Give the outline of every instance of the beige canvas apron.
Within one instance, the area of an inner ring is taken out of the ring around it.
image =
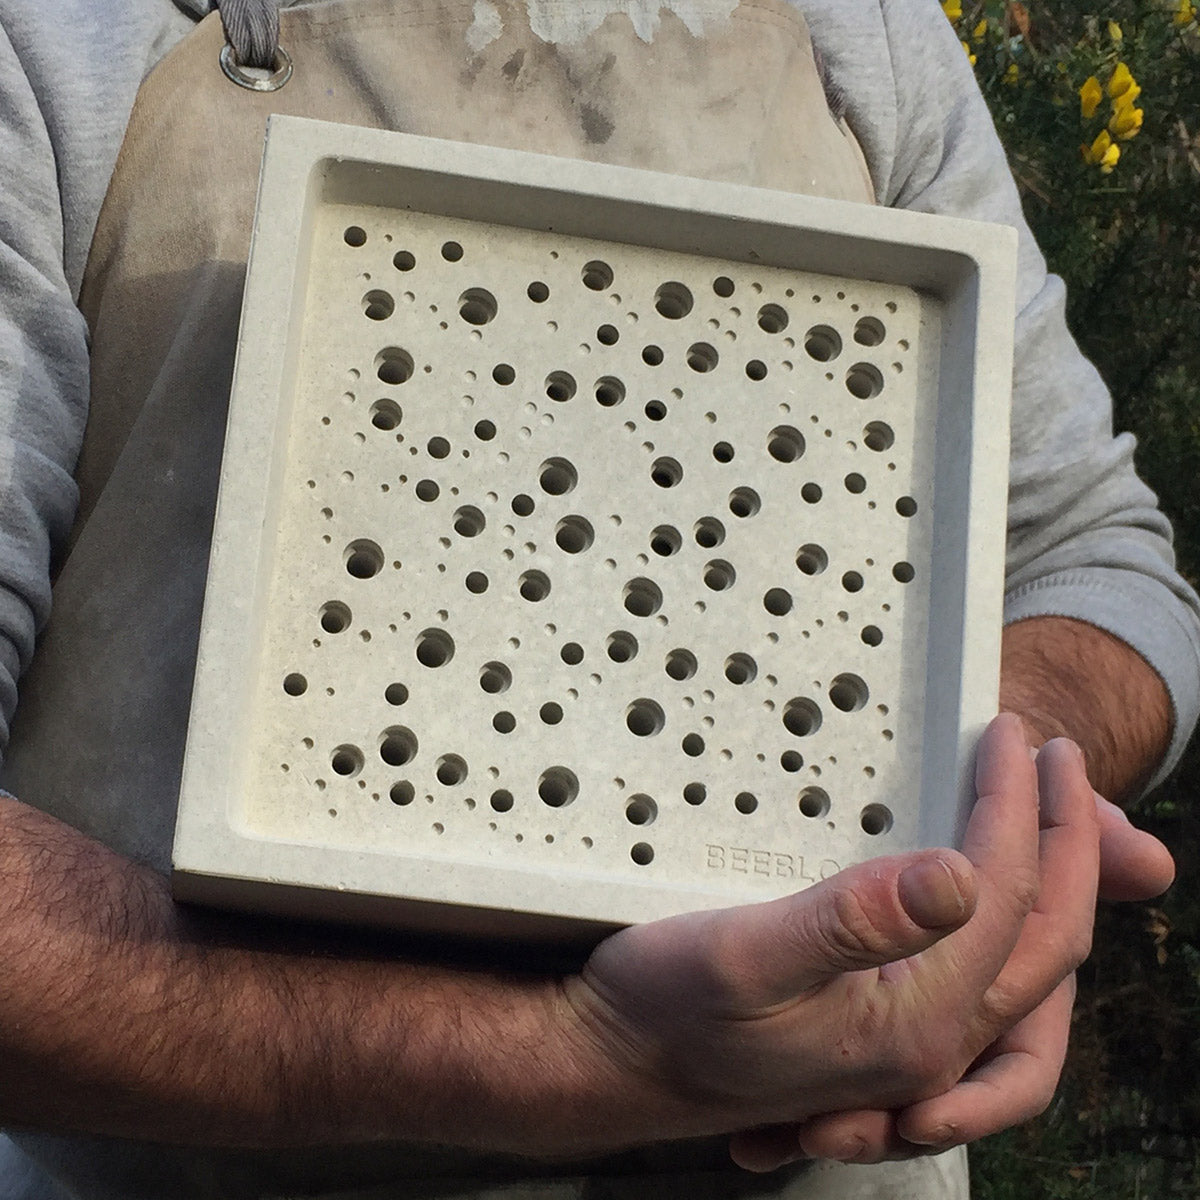
[[[829,114],[803,18],[786,0],[748,0],[733,11],[719,0],[688,0],[680,11],[710,15],[699,37],[666,6],[650,39],[623,13],[611,13],[588,33],[584,10],[623,7],[538,0],[537,11],[578,34],[550,43],[533,32],[523,0],[340,0],[284,10],[281,39],[295,65],[286,87],[268,94],[238,88],[218,68],[224,32],[214,13],[157,65],[140,90],[92,246],[80,300],[92,335],[92,406],[78,473],[81,507],[54,594],[54,613],[22,692],[6,779],[16,794],[133,857],[167,870],[243,282],[266,117],[281,112],[866,202],[873,199],[863,156],[849,132]],[[764,1180],[729,1170],[723,1146],[625,1155],[596,1178],[547,1178],[511,1185],[476,1182],[528,1174],[522,1167],[421,1150],[357,1151],[333,1161],[320,1154],[248,1155],[162,1152],[173,1195],[242,1196],[390,1183],[370,1196],[612,1197],[785,1195],[798,1197],[947,1196],[944,1167],[860,1169],[824,1165],[792,1181]],[[121,1171],[119,1144],[88,1150]]]

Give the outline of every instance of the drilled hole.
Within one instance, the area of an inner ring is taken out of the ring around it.
[[[650,366],[660,366],[664,360],[664,355],[662,350],[659,346],[651,344],[643,348],[642,353],[643,362]]]
[[[863,441],[867,448],[876,452],[884,452],[892,447],[895,439],[894,432],[890,426],[880,421],[872,421],[865,426],[863,432]]]
[[[854,330],[854,342],[866,347],[872,347],[880,345],[886,336],[886,331],[882,322],[875,318],[867,316],[859,319]]]
[[[893,815],[889,808],[882,804],[870,804],[863,808],[860,819],[861,827],[868,835],[875,836],[885,834],[891,830],[893,823]]]
[[[686,803],[690,805],[697,806],[703,803],[707,797],[707,788],[703,783],[695,782],[690,782],[684,786],[683,793],[683,797]]]
[[[668,653],[665,662],[665,670],[668,676],[677,681],[685,681],[690,679],[695,675],[698,663],[695,657],[690,651],[683,649],[676,649]]]
[[[547,494],[556,496],[570,493],[578,484],[578,472],[571,462],[563,458],[551,458],[542,463],[539,469],[539,485]]]
[[[516,375],[515,369],[509,364],[505,363],[499,363],[493,368],[492,375],[493,380],[498,384],[502,386],[506,386],[510,385],[515,381]]]
[[[527,292],[528,298],[535,303],[543,303],[549,298],[550,290],[548,286],[542,281],[533,281],[528,285]]]
[[[780,756],[780,766],[785,772],[792,773],[797,773],[803,768],[804,762],[803,756],[799,752],[792,750],[786,750]]]
[[[760,360],[755,359],[747,362],[745,369],[745,373],[750,380],[755,381],[760,381],[766,378],[768,371],[767,365]]]
[[[583,553],[591,547],[594,541],[594,531],[592,525],[584,517],[573,515],[561,520],[556,527],[555,542],[565,553],[574,554]]]
[[[535,511],[535,503],[531,496],[522,493],[514,496],[511,502],[511,508],[515,515],[522,517],[528,517]]]
[[[901,561],[894,564],[892,572],[895,579],[899,582],[905,584],[909,583],[915,578],[915,570],[912,564],[905,561]]]
[[[430,668],[439,668],[449,663],[454,656],[455,644],[449,633],[440,629],[427,629],[418,635],[416,643],[416,657],[421,664]]]
[[[376,321],[383,321],[392,315],[395,309],[395,300],[388,292],[376,289],[367,292],[362,299],[362,306],[364,314],[370,319]]]
[[[719,360],[718,352],[713,346],[707,343],[694,343],[687,351],[686,360],[689,367],[698,373],[709,373],[717,367]]]
[[[864,680],[852,673],[838,675],[832,682],[829,689],[830,702],[842,712],[855,712],[861,710],[869,700],[869,690]]]
[[[402,418],[402,411],[399,405],[389,399],[380,399],[373,404],[370,413],[370,419],[373,426],[379,430],[389,432],[394,430],[400,425]]]
[[[860,636],[864,644],[873,647],[880,645],[883,640],[883,635],[881,630],[877,626],[869,625],[862,629]]]
[[[773,616],[785,616],[790,612],[793,606],[793,598],[789,592],[781,588],[774,588],[767,591],[764,596],[763,605],[765,610]]]
[[[641,793],[630,798],[626,805],[625,814],[628,822],[637,826],[646,826],[652,824],[657,817],[658,811],[656,802],[650,797]]]
[[[654,302],[656,311],[665,318],[675,320],[684,318],[691,312],[694,302],[692,292],[682,282],[670,281],[662,284],[656,291]]]
[[[366,243],[367,237],[366,231],[360,227],[352,225],[346,228],[343,235],[344,240],[347,245],[355,248],[360,247]]]
[[[577,798],[579,790],[578,778],[568,768],[561,766],[553,766],[541,774],[538,784],[538,794],[543,803],[551,807],[563,807]]]
[[[713,560],[706,564],[703,574],[703,579],[705,586],[714,591],[722,591],[727,590],[733,586],[736,580],[736,573],[733,567],[729,562],[722,560]]]
[[[503,813],[508,812],[513,808],[514,800],[511,792],[504,789],[497,789],[492,794],[489,801],[491,807],[494,811]]]
[[[849,392],[857,398],[862,400],[874,398],[883,390],[884,382],[881,373],[872,364],[860,363],[851,367],[847,373],[846,380],[846,386]]]
[[[417,755],[418,745],[416,737],[411,730],[403,727],[391,727],[383,732],[380,739],[379,752],[381,759],[390,766],[401,766],[411,761]]]
[[[308,682],[305,676],[299,673],[290,673],[283,679],[283,689],[287,695],[295,697],[303,695],[307,690]]]
[[[822,717],[820,709],[815,702],[807,698],[797,698],[788,702],[785,707],[782,720],[786,729],[795,736],[802,737],[811,735],[820,728]]]
[[[615,345],[619,340],[620,334],[616,327],[606,323],[598,328],[596,334],[596,338],[599,343],[608,346]]]
[[[650,865],[654,858],[654,851],[652,846],[647,843],[637,843],[631,848],[630,855],[633,862],[640,866]]]
[[[816,819],[823,818],[828,814],[830,807],[830,801],[826,792],[822,789],[810,786],[803,789],[799,795],[798,804],[800,812],[807,818]]]
[[[734,490],[730,495],[729,506],[732,513],[739,518],[748,518],[757,514],[761,508],[761,499],[753,489],[746,487],[742,487]]]
[[[566,665],[577,665],[584,660],[584,652],[582,646],[574,642],[570,642],[563,645],[560,652],[560,656]]]
[[[653,552],[661,557],[668,557],[674,555],[682,548],[682,536],[676,528],[666,525],[657,527],[651,532],[650,545]]]
[[[415,790],[413,784],[408,781],[399,781],[390,787],[389,796],[393,804],[400,806],[409,806],[415,798]]]
[[[565,402],[573,398],[576,393],[577,387],[576,381],[572,375],[563,371],[555,371],[548,375],[545,382],[545,391],[548,398],[556,402]]]
[[[613,269],[606,263],[600,260],[594,260],[587,263],[583,268],[581,274],[582,281],[587,288],[594,291],[602,291],[611,287],[614,281]]]
[[[350,575],[359,579],[370,579],[382,570],[384,563],[384,556],[381,548],[373,541],[361,539],[350,543],[345,549],[344,554],[345,568]]]
[[[767,304],[760,309],[757,317],[759,328],[770,334],[778,334],[787,328],[789,321],[789,314],[783,307],[776,304]]]
[[[735,456],[735,451],[732,445],[725,441],[721,441],[714,444],[712,451],[712,456],[717,462],[724,463],[731,462]]]
[[[545,724],[551,726],[561,723],[564,714],[561,706],[555,702],[546,702],[540,706],[539,713],[539,719]]]
[[[755,661],[750,655],[743,653],[736,653],[731,655],[725,660],[724,671],[726,679],[731,683],[739,686],[753,682],[757,674],[757,665]]]
[[[860,494],[866,489],[866,482],[864,477],[857,473],[848,473],[843,480],[846,490],[852,494]]]
[[[445,438],[440,436],[436,436],[429,439],[427,443],[427,451],[431,457],[440,460],[445,459],[450,453],[451,447],[449,441]]]
[[[455,241],[446,241],[441,248],[441,254],[444,260],[448,262],[457,262],[461,260],[463,256],[463,249],[461,245]]]
[[[402,683],[396,682],[387,686],[384,693],[385,700],[389,705],[396,706],[401,706],[406,703],[409,697],[409,689]]]
[[[842,347],[840,335],[831,327],[822,325],[810,328],[805,336],[804,345],[805,350],[812,359],[819,362],[829,362],[840,354]]]
[[[754,794],[747,792],[739,792],[735,798],[734,804],[737,811],[745,815],[755,812],[758,806],[758,799]]]
[[[812,504],[818,503],[822,498],[823,492],[820,486],[814,482],[810,481],[802,486],[800,494],[802,499],[807,503]]]
[[[641,617],[649,617],[655,615],[661,607],[663,598],[661,590],[653,581],[645,578],[635,578],[625,585],[623,596],[624,608],[633,615]]]
[[[683,475],[682,467],[678,461],[672,458],[663,457],[655,460],[651,468],[651,479],[658,486],[665,489],[675,487],[682,481]]]
[[[860,573],[853,571],[848,571],[842,577],[841,583],[843,588],[850,593],[856,593],[862,589],[864,583],[863,578]]]
[[[512,683],[511,670],[503,663],[496,661],[485,663],[480,672],[479,681],[481,689],[488,694],[500,694],[508,690]]]
[[[690,757],[698,757],[704,754],[705,748],[705,739],[700,735],[693,732],[684,736],[681,743],[681,747],[684,753]]]
[[[488,590],[489,582],[488,578],[485,573],[477,571],[473,571],[468,573],[465,579],[465,585],[468,591],[476,595],[484,594]]]
[[[697,521],[693,530],[694,539],[699,546],[706,549],[711,549],[719,546],[725,541],[725,529],[723,523],[715,517],[705,517]]]
[[[906,518],[910,518],[916,514],[918,508],[916,500],[909,496],[902,496],[896,502],[895,508],[899,515]]]
[[[355,745],[345,744],[337,747],[332,753],[330,761],[333,772],[342,777],[352,777],[360,772],[364,764],[364,758],[362,750]]]
[[[626,388],[622,381],[613,377],[604,377],[596,382],[594,393],[596,401],[603,407],[614,407],[622,403],[626,395]]]
[[[657,422],[663,420],[667,414],[667,406],[660,400],[650,400],[644,407],[644,412],[648,420]]]
[[[408,352],[398,347],[387,347],[376,356],[375,365],[377,376],[384,384],[397,385],[405,383],[411,378],[414,371],[414,361]]]
[[[665,715],[660,705],[650,699],[638,699],[631,703],[626,710],[626,725],[635,736],[642,737],[655,736],[661,732],[665,723]]]
[[[510,712],[502,711],[495,714],[492,721],[493,727],[496,731],[502,734],[509,734],[516,728],[516,721],[514,715]]]
[[[627,631],[614,631],[607,639],[606,648],[608,656],[614,663],[625,663],[631,661],[637,656],[639,645],[635,636]]]
[[[806,446],[805,440],[799,430],[789,426],[780,426],[773,430],[769,436],[767,447],[769,455],[778,462],[788,463],[796,461],[804,454]]]
[[[435,772],[437,780],[445,786],[454,786],[466,779],[468,771],[467,764],[462,758],[456,755],[443,755],[437,762]]]
[[[496,432],[496,426],[492,421],[484,419],[477,422],[474,428],[474,433],[477,438],[482,441],[489,441],[495,438]]]
[[[486,528],[486,519],[481,510],[473,506],[464,506],[456,510],[454,517],[454,529],[461,537],[472,538],[478,536]]]
[[[427,479],[421,479],[415,486],[414,490],[417,497],[424,502],[433,502],[440,496],[440,487],[435,480]]]
[[[497,302],[493,294],[482,288],[471,288],[463,292],[459,299],[459,315],[467,323],[478,326],[489,323],[496,317],[498,310]]]
[[[415,256],[410,252],[406,250],[397,251],[393,258],[393,264],[396,269],[403,272],[408,272],[415,268],[416,262]]]
[[[713,290],[716,295],[723,298],[730,298],[734,293],[735,289],[735,285],[733,280],[726,276],[720,276],[713,280]]]
[[[319,612],[319,620],[321,628],[327,633],[332,634],[342,633],[351,625],[352,615],[348,606],[343,603],[335,601],[330,601],[323,605]]]
[[[519,594],[526,600],[532,602],[541,602],[550,594],[551,586],[549,578],[541,571],[529,571],[522,574],[519,581]]]

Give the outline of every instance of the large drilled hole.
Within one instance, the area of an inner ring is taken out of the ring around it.
[[[573,642],[568,642],[563,645],[560,651],[560,656],[566,665],[577,665],[583,661],[585,655],[583,648],[580,644]]]
[[[366,243],[367,237],[366,231],[360,227],[352,225],[346,228],[343,235],[344,240],[347,245],[356,248],[360,247]]]
[[[384,556],[381,548],[373,541],[366,539],[360,539],[350,543],[345,549],[344,554],[345,568],[350,575],[359,579],[370,579],[382,570],[384,563]]]
[[[482,533],[486,526],[486,518],[481,510],[473,506],[462,506],[455,512],[453,527],[459,535],[468,538],[473,538]]]
[[[563,807],[577,798],[579,790],[578,780],[574,773],[564,766],[553,766],[544,771],[539,778],[538,787],[538,794],[543,803],[551,807]]]
[[[805,817],[815,819],[823,818],[828,814],[830,807],[830,801],[826,792],[822,789],[814,786],[803,788],[798,799],[799,810]]]
[[[625,814],[628,822],[637,826],[645,826],[653,823],[657,816],[658,810],[656,802],[649,795],[639,794],[631,797],[626,805]]]
[[[480,595],[486,592],[489,586],[489,580],[487,576],[484,572],[476,571],[470,571],[465,578],[465,585],[468,591],[475,595]]]
[[[491,420],[483,419],[476,423],[473,431],[476,437],[482,441],[491,441],[496,435],[496,426]]]
[[[918,507],[916,500],[910,496],[902,496],[896,501],[895,508],[899,515],[906,518],[910,518],[916,514]]]
[[[795,559],[797,568],[805,575],[814,576],[821,574],[828,568],[828,555],[824,548],[817,544],[807,544],[799,548]]]
[[[757,665],[753,657],[744,653],[736,653],[729,656],[725,661],[724,672],[727,679],[735,685],[744,685],[753,681],[757,674]]]
[[[806,503],[813,504],[817,503],[822,499],[823,493],[822,488],[816,483],[811,481],[804,484],[801,489],[801,497]]]
[[[406,350],[398,347],[387,347],[376,356],[375,367],[378,378],[383,382],[390,385],[397,385],[405,383],[412,377],[414,370],[414,360]]]
[[[653,862],[654,856],[654,851],[652,846],[648,843],[640,842],[631,847],[630,854],[631,859],[636,865],[643,866],[649,865]]]
[[[732,587],[736,581],[736,573],[732,564],[724,560],[712,560],[704,566],[703,579],[705,586],[714,591],[725,591]]]
[[[513,732],[516,727],[516,720],[512,712],[502,711],[495,714],[492,721],[493,727],[497,732],[506,735]]]
[[[403,416],[401,407],[390,399],[380,399],[373,404],[370,410],[370,416],[371,424],[377,429],[389,432],[395,430],[400,424]]]
[[[544,724],[552,726],[560,723],[563,719],[564,713],[562,708],[558,703],[551,701],[542,704],[539,709],[539,718]]]
[[[827,362],[837,357],[842,348],[841,336],[831,326],[819,325],[809,329],[805,336],[804,343],[804,349],[811,358],[819,362]]]
[[[606,644],[607,655],[613,662],[622,663],[632,661],[637,655],[639,646],[637,638],[632,634],[626,631],[615,631],[609,635]]]
[[[492,293],[482,288],[471,288],[463,292],[459,299],[459,316],[467,323],[478,326],[489,323],[496,317],[498,310],[497,301]]]
[[[789,592],[781,588],[771,588],[765,594],[763,600],[763,607],[770,614],[776,616],[785,616],[790,612],[793,606],[793,598]]]
[[[514,496],[511,502],[511,508],[515,515],[522,517],[526,517],[532,514],[535,509],[535,503],[531,497],[524,493]]]
[[[283,689],[287,695],[295,697],[303,695],[307,690],[308,686],[308,682],[305,676],[299,673],[290,673],[283,679]]]
[[[596,338],[599,343],[603,345],[610,346],[615,345],[619,340],[620,334],[616,327],[610,324],[606,324],[599,327],[596,332]]]
[[[683,797],[686,803],[693,806],[698,806],[704,803],[707,798],[707,787],[703,783],[697,782],[690,782],[683,787]]]
[[[894,432],[889,425],[881,421],[868,422],[863,431],[863,441],[867,448],[876,452],[884,452],[892,447],[895,439]]]
[[[638,699],[631,703],[626,710],[626,724],[630,731],[638,737],[654,736],[661,732],[665,723],[665,715],[660,705],[649,699]]]
[[[526,600],[532,602],[544,601],[551,591],[550,579],[541,571],[527,571],[520,576],[519,585],[519,594]]]
[[[493,380],[498,384],[502,386],[509,386],[516,380],[516,373],[515,369],[511,364],[505,363],[499,363],[493,368],[492,375]]]
[[[595,291],[603,291],[611,287],[614,281],[614,274],[612,268],[606,263],[600,260],[594,260],[584,264],[581,274],[582,283],[589,289]]]
[[[874,398],[883,390],[884,383],[882,375],[877,368],[870,364],[860,363],[851,367],[847,373],[845,382],[847,389],[854,397],[864,400]]]
[[[496,661],[486,663],[481,669],[479,680],[480,686],[483,691],[490,694],[500,694],[508,690],[512,683],[512,677],[511,670],[503,663]]]
[[[718,351],[709,343],[694,343],[687,351],[686,360],[689,367],[699,373],[709,373],[717,367],[719,360]]]
[[[678,281],[669,281],[664,283],[656,290],[654,302],[656,311],[666,319],[677,320],[686,317],[692,309],[694,301],[690,288]]]
[[[863,809],[860,818],[861,827],[868,835],[877,836],[887,833],[891,830],[893,823],[893,815],[889,808],[882,804],[870,804]]]
[[[409,806],[415,798],[415,789],[411,781],[397,781],[389,790],[389,797],[392,803],[398,806]]]
[[[505,789],[497,789],[492,794],[489,801],[491,807],[494,811],[502,813],[509,812],[513,808],[514,800],[512,793]]]
[[[785,772],[792,773],[797,773],[803,768],[804,762],[803,756],[799,752],[792,750],[786,750],[780,754],[780,766]]]
[[[856,593],[862,589],[864,582],[862,575],[855,571],[846,571],[841,578],[842,586],[848,593]]]
[[[624,384],[621,380],[614,377],[603,377],[596,382],[594,393],[596,401],[603,407],[614,407],[622,403],[626,395],[626,389]]]
[[[393,266],[398,270],[402,272],[407,272],[413,270],[416,265],[416,258],[410,251],[404,250],[399,250],[393,257]]]
[[[905,561],[901,561],[894,564],[892,571],[894,578],[899,582],[905,584],[910,583],[915,577],[915,570],[912,564]]]
[[[573,554],[583,553],[591,547],[594,541],[594,530],[589,521],[581,516],[574,515],[563,518],[555,528],[555,541],[559,548],[566,553]]]
[[[547,376],[545,382],[545,391],[548,398],[556,402],[565,402],[571,399],[576,393],[577,385],[573,376],[566,371],[554,371]]]
[[[442,756],[438,759],[435,770],[436,777],[440,783],[446,786],[454,786],[466,779],[468,771],[467,764],[464,759],[456,755],[450,754]]]
[[[805,440],[799,430],[789,426],[781,426],[774,429],[769,436],[767,446],[769,456],[780,462],[789,463],[797,460],[805,453]]]
[[[724,441],[720,441],[715,443],[712,449],[712,455],[715,460],[720,463],[727,463],[732,462],[735,456],[735,450],[731,443]]]
[[[645,578],[635,578],[627,583],[623,592],[623,602],[625,609],[633,615],[641,617],[649,617],[655,615],[662,606],[663,596],[660,588],[652,580]]]
[[[867,703],[869,698],[869,690],[864,680],[852,673],[846,673],[838,676],[833,680],[829,688],[830,701],[835,707],[844,712],[853,712],[861,710]]]
[[[432,458],[440,460],[444,459],[449,456],[451,449],[450,442],[445,438],[440,436],[436,436],[429,439],[427,443],[427,451]]]
[[[683,469],[679,462],[673,458],[663,457],[655,460],[651,468],[651,479],[658,486],[665,489],[675,487],[683,480]]]
[[[319,612],[319,620],[321,628],[327,633],[332,634],[342,633],[350,626],[352,619],[351,611],[346,604],[336,601],[330,601],[323,605]]]
[[[698,545],[706,549],[712,549],[721,545],[725,539],[725,529],[723,523],[715,517],[704,517],[697,521],[693,529],[693,536]]]
[[[427,629],[418,635],[416,643],[416,657],[421,664],[430,668],[439,668],[450,662],[454,655],[455,645],[450,633],[440,629]]]
[[[712,288],[715,294],[723,298],[729,298],[734,294],[735,288],[735,284],[733,280],[726,276],[719,276],[713,280]]]
[[[430,503],[436,500],[440,494],[440,486],[435,480],[429,479],[422,479],[417,482],[414,489],[417,498],[426,503]]]
[[[644,363],[649,366],[655,367],[661,365],[664,360],[664,355],[662,350],[658,345],[651,344],[644,347],[642,351],[642,358]]]
[[[335,774],[344,777],[351,777],[357,775],[361,770],[364,764],[364,758],[362,750],[357,746],[349,744],[344,744],[335,748],[331,755],[331,768]]]
[[[766,378],[768,371],[767,365],[760,360],[752,359],[746,363],[745,370],[747,377],[753,381],[760,381]]]
[[[650,545],[653,552],[661,557],[668,557],[677,553],[682,545],[682,537],[676,528],[666,525],[657,527],[651,532]]]
[[[882,343],[886,335],[886,330],[881,321],[876,318],[868,316],[860,318],[856,324],[853,336],[856,343],[868,347],[878,346]]]
[[[381,321],[386,319],[392,315],[395,309],[395,300],[388,292],[376,289],[367,292],[362,299],[363,312],[370,320]]]
[[[578,482],[578,473],[574,465],[565,458],[552,458],[544,461],[539,469],[539,483],[543,491],[551,495],[564,495],[574,490]]]
[[[452,240],[450,240],[442,244],[441,252],[443,259],[448,262],[459,262],[463,257],[464,252],[461,244]]]
[[[690,757],[699,757],[704,754],[706,746],[704,738],[699,734],[694,732],[685,735],[681,742],[681,747],[684,753]]]
[[[391,766],[402,766],[413,760],[417,753],[418,743],[415,734],[409,729],[397,726],[386,729],[380,737],[379,752],[382,761]]]
[[[531,301],[538,304],[543,303],[549,298],[550,290],[548,286],[542,281],[533,281],[528,286],[526,290],[526,294]]]
[[[694,654],[685,649],[676,649],[669,652],[665,661],[665,670],[668,676],[677,681],[685,681],[690,679],[695,675],[698,665]]]
[[[790,700],[785,706],[782,720],[786,729],[795,736],[802,737],[811,735],[820,728],[822,716],[819,706],[811,699],[803,697]]]
[[[401,706],[407,702],[409,698],[409,691],[406,685],[398,681],[387,686],[384,693],[385,700],[389,705],[396,706]]]
[[[782,306],[775,304],[765,304],[759,311],[757,320],[760,328],[769,334],[778,334],[787,328],[789,321],[789,314]]]
[[[743,791],[737,794],[734,803],[736,810],[744,815],[748,815],[756,811],[758,806],[758,798],[752,793]]]
[[[883,640],[883,633],[879,628],[873,625],[866,625],[861,631],[860,637],[864,644],[873,647],[880,645]]]
[[[866,480],[862,475],[856,472],[851,472],[845,476],[843,482],[846,490],[852,494],[861,494],[866,488]]]
[[[729,503],[730,510],[737,518],[748,518],[754,516],[761,510],[761,500],[757,492],[748,487],[739,487],[730,494]]]

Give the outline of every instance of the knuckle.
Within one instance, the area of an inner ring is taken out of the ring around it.
[[[1016,868],[1010,873],[1007,886],[1020,912],[1026,914],[1032,910],[1040,895],[1040,879],[1036,868]]]
[[[875,922],[856,892],[848,888],[840,888],[832,892],[828,904],[821,906],[816,933],[821,945],[839,962],[862,967],[874,965],[886,958],[892,942]]]

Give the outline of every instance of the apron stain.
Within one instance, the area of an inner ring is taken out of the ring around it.
[[[518,49],[507,61],[502,68],[502,74],[508,79],[515,82],[521,70],[524,63],[525,55],[524,49]]]
[[[615,125],[609,118],[593,105],[584,102],[579,108],[581,126],[589,144],[602,144],[608,141],[614,131]]]

